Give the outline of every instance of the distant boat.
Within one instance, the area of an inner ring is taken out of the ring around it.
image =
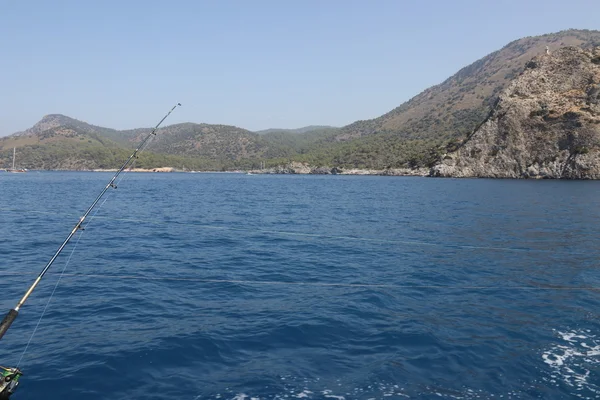
[[[16,148],[14,146],[13,151],[13,161],[12,168],[10,168],[6,170],[7,172],[18,173],[22,173],[27,172],[27,170],[23,168],[16,168],[15,165],[16,152]]]

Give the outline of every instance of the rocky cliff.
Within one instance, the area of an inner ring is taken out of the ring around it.
[[[488,118],[464,141],[456,151],[444,155],[440,163],[431,169],[431,176],[460,177],[533,178],[600,179],[600,46],[589,51],[574,47],[564,47],[555,52],[536,56],[526,64],[526,68],[500,95]]]

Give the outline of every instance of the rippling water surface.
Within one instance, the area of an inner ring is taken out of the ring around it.
[[[600,276],[600,182],[473,180],[344,176],[283,176],[228,174],[128,174],[63,254],[0,343],[0,365],[20,365],[26,373],[14,399],[379,399],[600,398],[600,325],[598,320]],[[112,174],[32,172],[25,174],[0,173],[0,305],[5,312],[12,308]],[[65,265],[66,270],[28,348],[23,352]]]

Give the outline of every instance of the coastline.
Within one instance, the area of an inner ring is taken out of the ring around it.
[[[123,171],[132,172],[176,172],[178,171],[174,168],[170,167],[160,167],[156,168],[152,168],[148,169],[138,168],[126,169]],[[114,169],[97,169],[87,170],[85,171],[94,172],[116,172],[119,170],[116,168]]]
[[[353,168],[349,169],[322,167],[310,167],[306,165],[299,165],[292,165],[255,170],[239,170],[225,171],[203,170],[181,170],[173,167],[139,168],[127,169],[123,172],[150,173],[205,173],[236,174],[259,175],[279,175],[283,174],[296,175],[349,175],[372,176],[411,176],[424,177],[429,176],[429,169],[423,168],[416,169],[400,168],[374,169],[365,169]],[[38,171],[102,172],[117,172],[118,168],[109,168],[105,169],[100,168],[96,169],[67,169],[45,170],[35,170]],[[1,173],[5,170],[0,170]]]
[[[283,174],[298,175],[345,175],[368,176],[406,176],[425,177],[429,176],[429,169],[420,169],[416,170],[404,169],[385,169],[381,170],[363,169],[355,169],[341,170],[339,169],[333,172],[313,171],[306,172],[298,171],[291,172],[287,171],[284,172],[267,170],[250,170],[245,173],[255,175],[279,175]]]
[[[415,169],[403,168],[368,169],[351,168],[347,169],[336,167],[314,167],[305,163],[293,162],[287,165],[258,170],[249,170],[248,174],[301,174],[324,175],[365,175],[388,176],[429,176],[430,172],[429,168],[419,168]]]

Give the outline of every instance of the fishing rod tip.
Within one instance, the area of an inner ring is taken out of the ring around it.
[[[181,103],[177,103],[178,106],[181,106]]]

